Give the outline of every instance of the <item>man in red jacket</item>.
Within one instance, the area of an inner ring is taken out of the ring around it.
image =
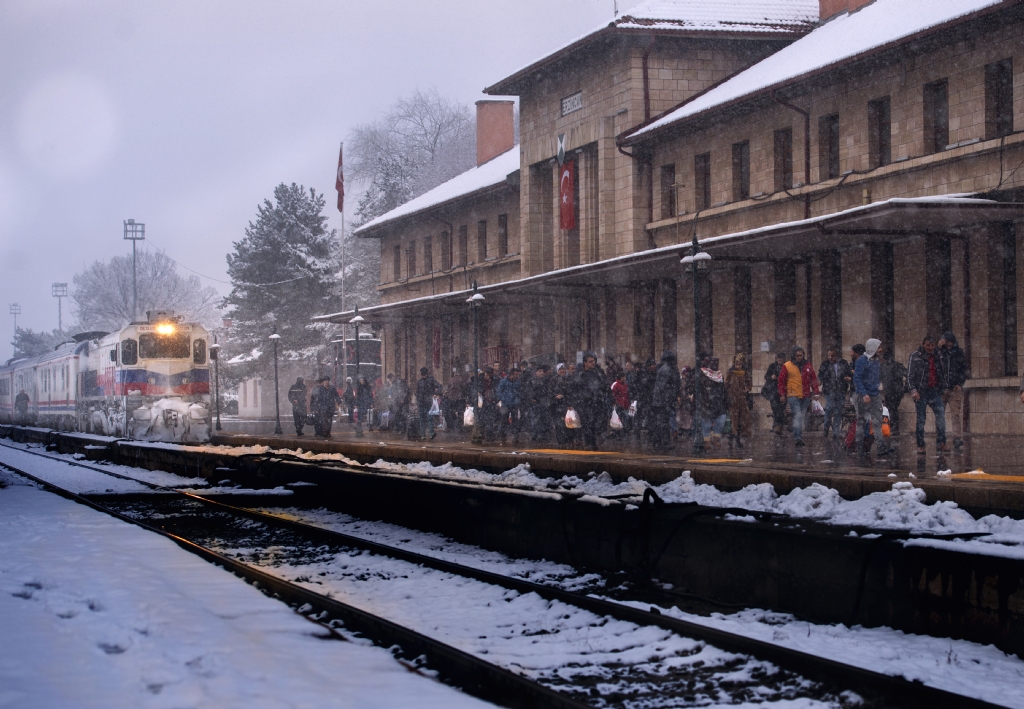
[[[801,347],[795,347],[789,360],[781,369],[778,380],[778,389],[780,398],[788,402],[792,413],[794,438],[796,447],[804,447],[802,436],[804,419],[812,399],[817,399],[819,395],[819,383],[813,365],[805,359],[805,352]]]

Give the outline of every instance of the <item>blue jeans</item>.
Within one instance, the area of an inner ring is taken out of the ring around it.
[[[802,441],[803,425],[805,416],[810,404],[811,398],[799,398],[790,396],[787,400],[792,414],[792,423],[794,438],[797,441]]]
[[[702,431],[704,437],[708,437],[712,432],[721,436],[725,424],[726,414],[722,414],[713,419],[701,419]]]
[[[827,435],[830,430],[836,435],[838,435],[842,424],[842,419],[845,403],[845,396],[837,392],[826,395],[826,399],[823,430]]]
[[[920,447],[925,446],[924,432],[927,408],[931,407],[935,419],[936,433],[936,442],[940,445],[946,442],[945,423],[945,405],[942,399],[940,391],[936,389],[919,391],[920,398],[915,401],[916,415],[916,443]]]

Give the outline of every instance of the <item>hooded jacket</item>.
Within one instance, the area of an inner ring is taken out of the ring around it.
[[[813,395],[819,394],[819,382],[813,366],[809,361],[805,360],[800,366],[791,361],[786,362],[781,368],[778,377],[778,392],[779,396],[784,402],[789,398],[788,387],[788,383],[791,375],[790,371],[790,367],[797,368],[801,375],[801,386],[802,396],[798,398],[809,398]]]
[[[946,390],[951,390],[958,386],[963,386],[969,377],[965,352],[959,346],[956,338],[950,331],[943,334],[942,339],[952,343],[953,347],[949,349],[943,348],[937,350],[943,362],[944,372],[944,379],[941,387]]]
[[[674,409],[681,392],[681,383],[679,373],[676,367],[676,357],[667,353],[662,357],[661,364],[657,370],[652,399],[652,406],[657,407]]]

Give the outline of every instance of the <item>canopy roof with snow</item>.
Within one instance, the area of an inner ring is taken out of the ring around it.
[[[791,44],[754,65],[626,135],[625,143],[637,142],[664,128],[681,126],[689,120],[745,101],[773,90],[783,88],[836,67],[860,59],[917,37],[923,33],[935,31],[1001,7],[1017,4],[1020,0],[877,0],[853,13],[843,13]]]
[[[357,228],[353,233],[361,237],[377,236],[371,233],[380,227],[401,218],[411,216],[454,200],[483,192],[505,183],[508,175],[518,170],[520,165],[519,144],[513,148],[484,163],[464,172],[444,183]]]
[[[819,15],[819,0],[644,0],[630,12],[573,40],[545,56],[516,71],[508,77],[485,89],[485,93],[495,95],[514,95],[519,83],[545,66],[603,37],[615,32],[673,34],[689,36],[741,35],[747,37],[784,37],[804,34],[816,26]]]

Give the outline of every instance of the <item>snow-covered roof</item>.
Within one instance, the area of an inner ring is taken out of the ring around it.
[[[816,73],[842,62],[850,61],[920,33],[963,18],[973,13],[1006,3],[1006,0],[877,0],[857,11],[840,15],[779,51],[632,133],[630,139],[641,136],[671,125]]]
[[[542,57],[529,63],[485,91],[490,94],[501,94],[517,81],[541,66],[591,41],[600,35],[617,30],[688,34],[797,35],[806,33],[816,25],[819,17],[819,1],[813,0],[644,0],[626,14],[577,37]]]
[[[352,233],[365,236],[368,231],[399,218],[406,217],[505,182],[508,175],[519,169],[520,163],[520,148],[516,144],[513,148],[485,163],[466,171],[446,182],[378,217],[361,226]]]

